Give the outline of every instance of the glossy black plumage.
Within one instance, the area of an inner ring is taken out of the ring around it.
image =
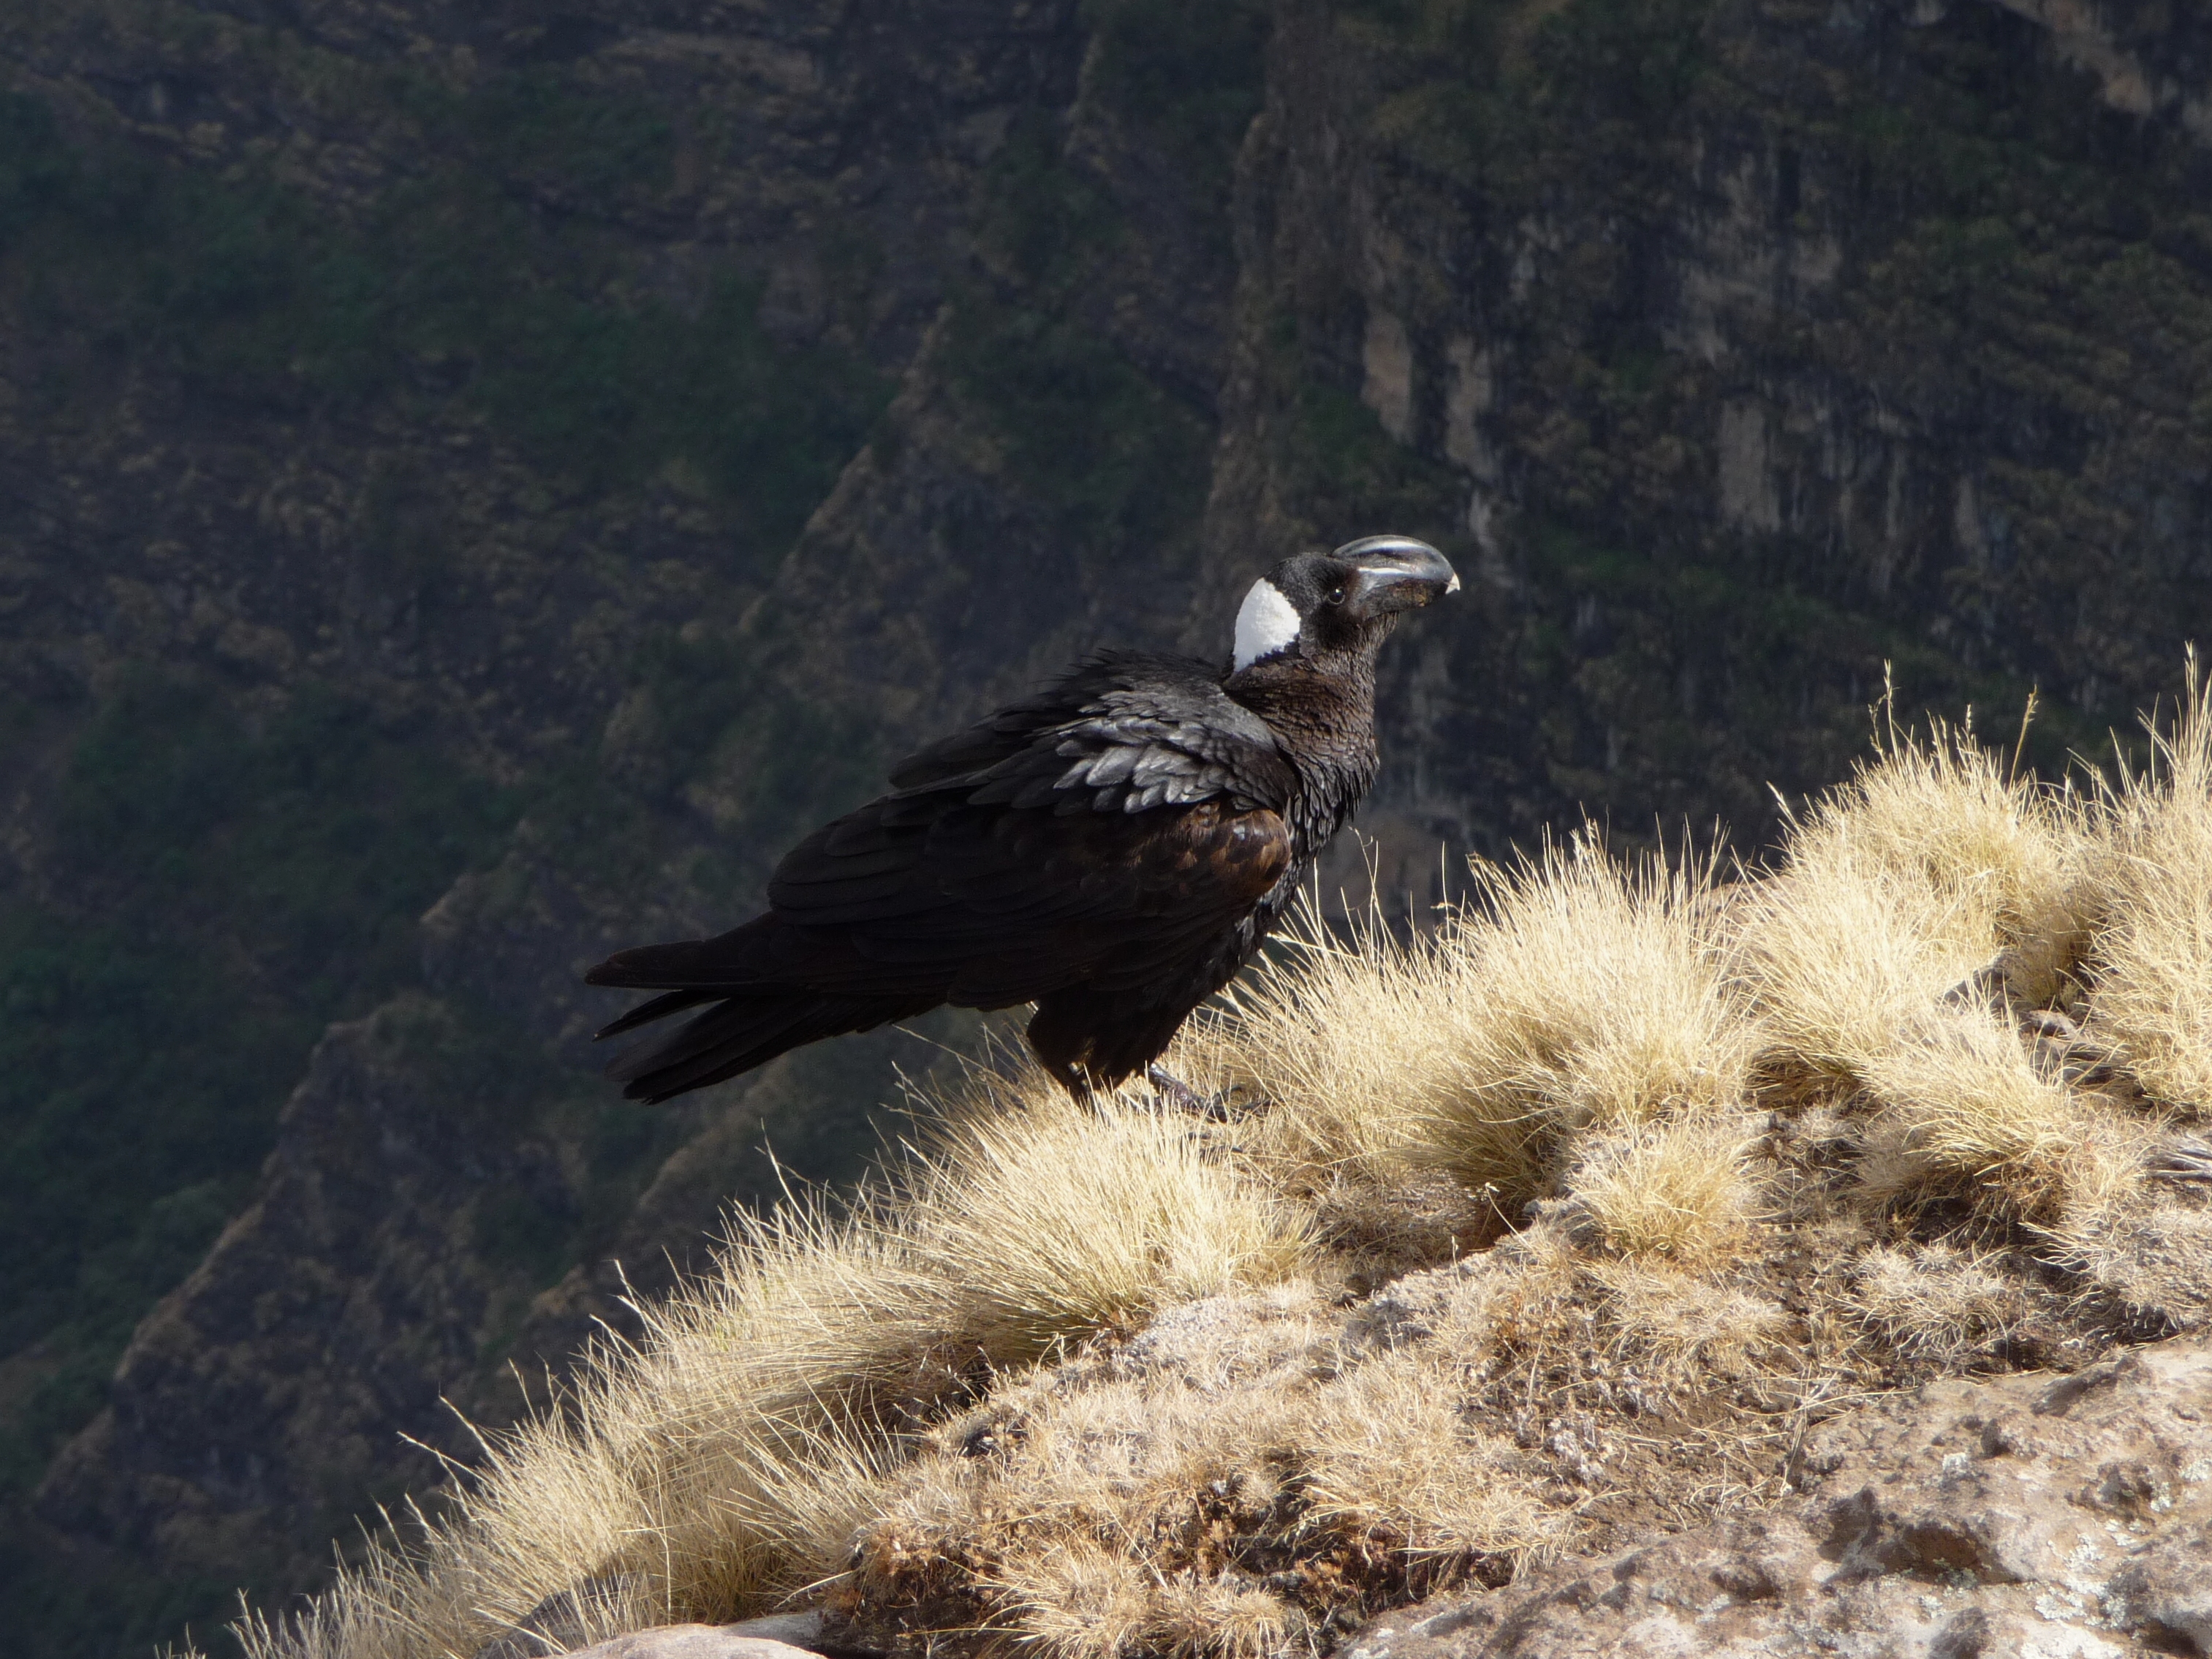
[[[605,1038],[696,1008],[681,1029],[622,1054],[608,1069],[631,1097],[656,1101],[736,1075],[800,1044],[901,1019],[945,1003],[985,1009],[1036,1003],[1028,1036],[1047,1068],[1073,1092],[1112,1086],[1157,1057],[1191,1010],[1232,976],[1273,926],[1304,872],[1371,781],[1373,653],[1396,612],[1457,584],[1439,556],[1419,544],[1378,539],[1276,567],[1281,627],[1301,600],[1308,611],[1291,645],[1227,674],[1198,660],[1122,652],[1097,655],[1042,692],[920,752],[893,770],[890,792],[807,836],[770,878],[768,912],[719,938],[625,950],[590,971],[590,983],[662,991],[599,1033]]]

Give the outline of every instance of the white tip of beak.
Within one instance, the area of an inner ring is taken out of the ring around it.
[[[1447,594],[1459,592],[1462,586],[1461,579],[1455,571],[1443,591]]]

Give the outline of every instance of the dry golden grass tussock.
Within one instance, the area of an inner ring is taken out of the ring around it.
[[[1461,1411],[1452,1374],[1444,1357],[1425,1352],[1387,1354],[1370,1360],[1323,1389],[1312,1407],[1304,1459],[1310,1524],[1419,1558],[1462,1554],[1522,1559],[1556,1540],[1563,1531],[1563,1516],[1542,1505],[1519,1470],[1524,1460],[1509,1442],[1476,1427]]]
[[[1566,1188],[1605,1247],[1627,1255],[1656,1255],[1710,1265],[1726,1260],[1743,1241],[1757,1203],[1747,1166],[1757,1134],[1756,1120],[1743,1112],[1705,1112],[1640,1124],[1611,1135],[1585,1139],[1577,1164],[1567,1175]]]
[[[1270,1659],[1285,1652],[1304,1621],[1279,1598],[1232,1577],[1212,1577],[1193,1571],[1165,1577],[1140,1560],[1076,1534],[1011,1559],[987,1587],[1023,1647],[1062,1659],[1109,1659],[1137,1652],[1182,1656],[1186,1659]]]
[[[2124,1200],[2067,1217],[2049,1232],[2046,1255],[2079,1277],[2081,1282],[2139,1316],[2188,1328],[2201,1326],[2212,1317],[2212,1208],[2184,1197],[2138,1193]]]
[[[1778,1039],[1772,1063],[1864,1082],[1869,1066],[1897,1048],[1946,994],[1985,969],[2000,967],[2011,995],[2047,1000],[2083,951],[2096,902],[2091,878],[2095,862],[2092,817],[2078,797],[2045,786],[1975,742],[1971,729],[1936,725],[1925,738],[1890,726],[1877,734],[1877,758],[1790,824],[1786,867],[1748,893],[1741,907],[1744,975]]]
[[[2100,872],[2109,890],[2109,916],[2096,939],[2095,1019],[2101,1035],[2118,1044],[2136,1081],[2154,1099],[2201,1117],[2212,1115],[2212,688],[2192,652],[2184,700],[2173,726],[2162,731],[2150,721],[2154,761],[2148,771],[2124,774],[2106,798],[2111,848]]]
[[[1388,1188],[1406,1179],[1421,1103],[1465,1086],[1467,1030],[1480,1000],[1465,961],[1430,933],[1399,939],[1376,909],[1334,927],[1311,891],[1301,895],[1273,951],[1224,994],[1227,1017],[1206,1014],[1188,1024],[1169,1058],[1170,1068],[1257,1097],[1267,1106],[1255,1136],[1279,1173],[1295,1185],[1315,1189],[1340,1177],[1366,1188]],[[1488,1155],[1501,1167],[1518,1164],[1528,1131],[1506,1125],[1494,1135]]]
[[[1694,1390],[1699,1378],[1739,1379],[1778,1357],[1777,1349],[1787,1341],[1790,1321],[1785,1311],[1773,1302],[1711,1274],[1656,1260],[1595,1261],[1584,1271],[1597,1291],[1598,1317],[1596,1334],[1613,1358],[1632,1364],[1655,1384],[1674,1391]]]
[[[2040,783],[1973,740],[1972,730],[1938,725],[1925,738],[1887,726],[1872,763],[1792,824],[1784,870],[1753,888],[1741,905],[1744,975],[1778,1038],[1762,1068],[1773,1074],[1825,1074],[1855,1090],[1872,1115],[1862,1129],[1858,1176],[1863,1192],[1879,1205],[1953,1199],[2046,1226],[2133,1184],[2137,1167],[2124,1122],[2103,1096],[2082,1095],[2032,1064],[2015,1023],[2020,1010],[2070,998],[2091,940],[2124,933],[2139,906],[2113,882],[2112,834],[2130,799],[2144,822],[2163,811],[2164,788],[2137,784],[2095,803]]]
[[[848,1589],[862,1607],[901,1608],[939,1629],[969,1625],[1078,1659],[1141,1650],[1249,1659],[1304,1638],[1318,1613],[1376,1581],[1462,1570],[1470,1556],[1500,1564],[1553,1543],[1565,1522],[1533,1492],[1519,1453],[1457,1412],[1463,1353],[1437,1334],[1395,1348],[1388,1328],[1352,1329],[1308,1287],[1216,1298],[1175,1311],[1128,1345],[1109,1345],[1003,1382],[989,1401],[933,1433],[928,1449],[886,1497],[881,1518],[864,1530]],[[1358,1583],[1316,1578],[1302,1606],[1258,1583],[1254,1561],[1287,1563],[1348,1548]]]
[[[1143,1649],[1155,1615],[1153,1577],[1140,1562],[1079,1535],[1058,1538],[1048,1547],[1014,1557],[986,1587],[1024,1643],[1054,1659],[1116,1659]]]
[[[911,1607],[935,1626],[974,1625],[1079,1659],[1101,1659],[1129,1645],[1232,1654],[1244,1639],[1226,1627],[1207,1636],[1190,1623],[1204,1608],[1233,1606],[1243,1630],[1283,1613],[1279,1603],[1243,1600],[1254,1587],[1231,1574],[1212,1525],[1248,1532],[1266,1527],[1296,1456],[1315,1392],[1310,1374],[1317,1352],[1310,1291],[1306,1314],[1252,1297],[1220,1297],[1176,1317],[1166,1346],[1147,1341],[1004,1378],[988,1402],[933,1432],[924,1455],[882,1495],[879,1516],[859,1534],[859,1567],[844,1590],[873,1604]]]
[[[2046,1001],[2085,950],[2098,905],[2092,880],[2093,827],[2087,802],[2070,789],[2045,785],[2010,757],[1978,743],[1972,727],[1933,720],[1925,738],[1894,724],[1893,699],[1887,694],[1879,713],[1875,757],[1818,805],[1791,836],[1792,862],[1822,864],[1836,842],[1908,887],[1922,889],[1939,900],[1944,928],[1960,948],[1986,962],[2006,950],[2016,993],[2038,1004]],[[2032,697],[2022,724],[2033,716]]]
[[[1270,1102],[1257,1143],[1316,1187],[1349,1170],[1375,1186],[1403,1185],[1413,1170],[1443,1170],[1475,1193],[1491,1193],[1508,1216],[1553,1179],[1565,1143],[1582,1131],[1734,1103],[1741,1097],[1758,1040],[1712,934],[1711,868],[1655,858],[1619,861],[1587,834],[1511,867],[1477,866],[1478,900],[1456,908],[1434,933],[1401,941],[1372,914],[1348,929],[1331,929],[1308,902],[1281,956],[1262,965],[1232,997],[1233,1020],[1212,1024],[1198,1061]]]
[[[1882,1245],[1869,1249],[1856,1263],[1850,1311],[1906,1355],[1954,1364],[1990,1347],[2027,1316],[2029,1303],[2019,1283],[1999,1271],[2002,1258],[1995,1253],[1975,1254],[1938,1241],[1909,1250]]]
[[[1151,1103],[1078,1105],[1048,1085],[1027,1091],[1015,1110],[988,1099],[957,1115],[917,1153],[908,1207],[916,1246],[958,1297],[953,1328],[996,1364],[1030,1358],[1067,1336],[1140,1323],[1164,1308],[1238,1287],[1265,1285],[1297,1276],[1308,1264],[1308,1218],[1244,1168],[1222,1133],[1186,1114]]]
[[[770,1416],[819,1408],[833,1416],[879,1395],[931,1387],[916,1370],[945,1339],[955,1300],[886,1200],[866,1194],[842,1212],[806,1197],[792,1200],[765,1216],[734,1212],[711,1271],[686,1284],[677,1295],[638,1305],[645,1330],[635,1362],[653,1370],[668,1407],[655,1420],[666,1425],[696,1410],[713,1419],[725,1399],[742,1395]]]
[[[255,1625],[244,1633],[253,1659],[399,1659],[476,1650],[551,1597],[587,1583],[610,1588],[571,1609],[579,1640],[678,1617],[738,1618],[835,1569],[877,1483],[901,1455],[895,1438],[872,1425],[878,1398],[944,1390],[925,1358],[942,1332],[943,1291],[866,1207],[838,1221],[802,1204],[772,1219],[744,1222],[714,1274],[647,1311],[647,1335],[637,1350],[600,1349],[551,1408],[483,1442],[483,1455],[439,1518],[397,1529],[299,1620]]]
[[[1723,951],[1713,936],[1712,868],[1707,860],[1672,861],[1657,855],[1619,860],[1588,830],[1510,866],[1478,865],[1479,903],[1459,910],[1446,929],[1445,948],[1467,959],[1481,996],[1471,1067],[1483,1093],[1502,1096],[1565,1133],[1642,1123],[1667,1114],[1734,1105],[1743,1095],[1756,1036],[1725,972]],[[1433,1136],[1437,1154],[1451,1158],[1463,1115],[1445,1105]]]
[[[1034,1077],[1014,1079],[1012,1110],[959,1113],[908,1163],[901,1202],[865,1200],[841,1216],[800,1200],[765,1218],[740,1218],[715,1270],[675,1297],[642,1310],[647,1329],[635,1351],[603,1350],[551,1412],[486,1441],[482,1465],[465,1477],[448,1516],[411,1528],[412,1543],[380,1546],[326,1604],[282,1629],[263,1624],[248,1639],[256,1659],[339,1654],[368,1659],[472,1651],[562,1589],[586,1582],[623,1587],[593,1626],[746,1615],[837,1571],[911,1449],[895,1426],[973,1387],[976,1363],[1024,1358],[1109,1326],[1133,1326],[1180,1301],[1294,1275],[1307,1255],[1304,1216],[1249,1178],[1215,1131],[1187,1117],[1124,1104],[1080,1109]]]
[[[1741,970],[1772,1036],[1766,1068],[1826,1075],[1855,1084],[1948,993],[1988,962],[1990,954],[1971,932],[1957,927],[1958,904],[1906,879],[1841,834],[1825,837],[1778,874],[1754,885],[1739,902]]]
[[[1743,1291],[1707,1261],[1687,1264],[1662,1256],[1593,1256],[1574,1243],[1567,1228],[1549,1222],[1524,1231],[1500,1252],[1498,1267],[1460,1316],[1472,1334],[1515,1355],[1516,1365],[1532,1376],[1600,1356],[1631,1366],[1658,1388],[1670,1389],[1693,1383],[1700,1375],[1733,1377],[1751,1371],[1784,1337],[1788,1317],[1776,1304]],[[1463,1351],[1479,1346],[1462,1336],[1453,1346]]]
[[[1210,1578],[1190,1572],[1165,1582],[1155,1592],[1153,1614],[1149,1636],[1152,1649],[1182,1659],[1273,1659],[1292,1650],[1294,1635],[1303,1630],[1304,1621],[1279,1597],[1227,1577]]]
[[[2064,1205],[2071,1178],[2094,1176],[2096,1166],[2081,1154],[2089,1139],[2089,1114],[2061,1083],[2040,1076],[2031,1064],[2011,1021],[2000,1008],[1966,1006],[1929,1011],[1911,1024],[1891,1049],[1864,1062],[1862,1076],[1878,1108],[1866,1130],[1860,1181],[1877,1203],[1956,1196],[2016,1214],[2051,1217]]]

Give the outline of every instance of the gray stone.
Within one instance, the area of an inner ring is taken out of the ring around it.
[[[478,1651],[475,1659],[543,1659],[556,1653],[568,1659],[787,1659],[794,1654],[817,1659],[823,1646],[822,1614],[817,1610],[781,1613],[719,1626],[694,1624],[673,1625],[625,1634],[587,1648],[577,1647],[586,1612],[611,1607],[623,1585],[618,1581],[595,1581],[545,1599],[508,1633]]]
[[[2201,1523],[2192,1529],[2174,1532],[2155,1542],[2116,1573],[2111,1585],[2125,1623],[2168,1650],[2199,1655],[2212,1654],[2212,1525]]]
[[[626,1634],[566,1656],[564,1659],[817,1659],[810,1651],[780,1641],[740,1633],[746,1626],[714,1626],[687,1623]]]
[[[824,1645],[823,1614],[817,1610],[773,1614],[741,1622],[724,1627],[732,1634],[774,1641],[807,1650],[822,1650]]]
[[[2031,1375],[1940,1383],[1823,1425],[1808,1444],[1808,1490],[1763,1515],[1644,1541],[1597,1559],[1569,1560],[1531,1573],[1503,1590],[1443,1598],[1377,1619],[1346,1640],[1344,1659],[1773,1659],[1796,1655],[1864,1659],[2100,1659],[2154,1647],[2167,1652],[2212,1656],[2212,1344],[2192,1340],[2147,1348],[2062,1378]]]

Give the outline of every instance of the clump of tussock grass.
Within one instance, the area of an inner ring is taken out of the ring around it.
[[[1368,1188],[1386,1188],[1404,1182],[1413,1170],[1422,1103],[1469,1085],[1466,1050],[1475,1013],[1468,964],[1430,932],[1398,939],[1376,907],[1333,926],[1312,891],[1301,894],[1272,955],[1262,957],[1224,996],[1225,1012],[1203,1012],[1180,1036],[1168,1064],[1264,1108],[1255,1129],[1285,1180],[1313,1191],[1340,1178]],[[1500,1170],[1519,1167],[1531,1132],[1522,1124],[1497,1127],[1476,1156]]]
[[[1820,804],[1790,837],[1792,863],[1817,864],[1839,848],[1935,900],[1936,942],[1998,963],[2004,988],[2014,999],[2039,1006],[2052,999],[2084,951],[2100,904],[2089,869],[2094,842],[2087,802],[2067,783],[2048,785],[2019,766],[2018,745],[2009,757],[1978,742],[1970,719],[1958,726],[1932,719],[1925,738],[1896,725],[1893,692],[1885,690],[1873,760]],[[2023,735],[2035,708],[2033,697],[2023,714]]]
[[[1705,1376],[1734,1380],[1755,1374],[1788,1339],[1790,1321],[1771,1298],[1708,1271],[1689,1271],[1665,1259],[1589,1261],[1575,1291],[1575,1301],[1595,1305],[1603,1352],[1624,1364],[1632,1365],[1662,1390],[1689,1390]]]
[[[1006,1565],[988,1587],[1024,1643],[1055,1659],[1095,1659],[1138,1651],[1157,1616],[1154,1585],[1141,1563],[1079,1535],[1064,1540],[1049,1553],[1025,1553]]]
[[[1971,728],[1934,723],[1925,738],[1885,720],[1877,728],[1875,757],[1847,783],[1790,818],[1782,871],[1754,886],[1741,907],[1745,976],[1777,1039],[1768,1061],[1855,1081],[1909,1037],[1933,1006],[1978,974],[1997,966],[2014,994],[2035,1002],[2054,994],[2086,946],[2097,899],[2087,875],[2093,859],[2089,814],[2072,791],[2048,787],[1975,741]]]
[[[2142,771],[2124,771],[2106,796],[2109,845],[2099,872],[2106,889],[2106,918],[2096,936],[2095,1022],[2102,1033],[2117,1044],[2136,1080],[2154,1100],[2197,1116],[2212,1115],[2212,689],[2192,651],[2179,716],[2166,730],[2147,720],[2153,744],[2151,764]]]
[[[1443,947],[1465,961],[1482,991],[1482,1037],[1474,1064],[1485,1102],[1470,1097],[1437,1103],[1429,1120],[1429,1152],[1470,1180],[1485,1178],[1481,1164],[1458,1148],[1478,1144],[1496,1100],[1510,1116],[1537,1110],[1559,1132],[1615,1128],[1735,1104],[1743,1093],[1754,1039],[1713,933],[1712,866],[1705,860],[1613,857],[1591,831],[1510,866],[1477,865],[1478,902],[1448,918]]]
[[[1989,958],[1979,939],[1960,940],[1953,908],[1924,886],[1911,883],[1841,836],[1833,836],[1801,859],[1794,848],[1783,870],[1753,886],[1735,908],[1741,924],[1741,972],[1772,1038],[1762,1062],[1770,1076],[1824,1079],[1849,1087],[1863,1084],[1869,1066],[1893,1050],[1907,1031]]]
[[[1004,1381],[987,1404],[939,1430],[858,1542],[855,1570],[832,1594],[870,1640],[896,1644],[899,1630],[988,1629],[992,1641],[1084,1659],[1164,1651],[1239,1659],[1320,1641],[1333,1613],[1474,1572],[1497,1576],[1563,1534],[1564,1516],[1536,1492],[1530,1459],[1468,1410],[1463,1366],[1474,1351],[1447,1341],[1350,1332],[1310,1285],[1287,1285],[1265,1296],[1219,1297],[1176,1310],[1131,1345],[1093,1350]]]
[[[2048,1230],[2044,1255],[2076,1277],[2086,1296],[2110,1299],[2127,1316],[2152,1330],[2197,1328],[2212,1320],[2212,1208],[2182,1194],[2137,1192],[2115,1194],[2113,1201],[2075,1211]]]
[[[1230,1018],[1206,1023],[1182,1053],[1202,1071],[1268,1103],[1255,1140],[1310,1194],[1346,1182],[1354,1194],[1406,1188],[1425,1173],[1442,1174],[1507,1221],[1531,1198],[1555,1188],[1584,1134],[1620,1133],[1665,1119],[1719,1114],[1741,1100],[1759,1039],[1717,937],[1711,865],[1658,857],[1617,860],[1589,832],[1510,866],[1477,864],[1474,898],[1451,908],[1434,931],[1401,939],[1374,914],[1332,928],[1310,898],[1299,913],[1283,955],[1265,963],[1231,997]],[[1623,1215],[1615,1242],[1638,1249],[1645,1237]],[[1698,1200],[1716,1216],[1737,1199]]]
[[[1288,1651],[1299,1617],[1280,1597],[1230,1574],[1211,1578],[1193,1572],[1159,1585],[1148,1632],[1152,1649],[1175,1656],[1214,1655],[1220,1659],[1265,1659]]]
[[[1857,1260],[1849,1310],[1905,1354],[1952,1365],[1987,1354],[2028,1316],[2030,1300],[2017,1279],[2002,1272],[2003,1256],[1991,1250],[1972,1251],[1939,1241],[1910,1250],[1884,1244],[1869,1249]]]
[[[2044,1076],[2031,1062],[2014,1024],[2021,1009],[2054,1001],[2075,979],[2106,901],[2094,878],[2100,860],[2097,814],[2071,789],[2050,787],[1975,741],[1971,727],[1934,724],[1924,737],[1883,720],[1874,757],[1846,784],[1791,819],[1783,868],[1755,885],[1739,905],[1741,975],[1773,1037],[1760,1069],[1779,1082],[1820,1080],[1863,1106],[1860,1188],[1877,1205],[1961,1200],[1993,1213],[2046,1221],[2105,1178],[2101,1165],[2081,1151],[2090,1112],[2061,1079]]]
[[[672,1300],[642,1307],[647,1333],[635,1349],[603,1344],[550,1408],[481,1442],[482,1456],[434,1517],[416,1513],[342,1573],[336,1590],[292,1620],[251,1622],[241,1632],[249,1655],[307,1659],[401,1659],[475,1649],[523,1623],[547,1598],[598,1585],[573,1608],[572,1633],[580,1640],[681,1616],[738,1617],[835,1567],[856,1495],[868,1490],[900,1452],[878,1413],[893,1400],[927,1399],[947,1387],[948,1370],[932,1357],[943,1340],[946,1292],[870,1208],[837,1218],[802,1202],[767,1218],[743,1218],[714,1272]]]
[[[1639,1124],[1610,1136],[1589,1138],[1565,1182],[1569,1193],[1602,1244],[1621,1255],[1662,1256],[1707,1264],[1724,1260],[1743,1239],[1755,1202],[1747,1165],[1757,1131],[1747,1114],[1706,1112]]]
[[[1415,1558],[1502,1558],[1524,1553],[1545,1540],[1553,1521],[1534,1502],[1524,1476],[1524,1461],[1508,1440],[1478,1425],[1430,1355],[1399,1352],[1376,1358],[1324,1388],[1314,1402],[1304,1459],[1307,1522]]]
[[[1163,1309],[1243,1285],[1273,1284],[1301,1272],[1310,1248],[1308,1216],[1220,1155],[1218,1143],[1178,1111],[1125,1109],[1103,1113],[1076,1103],[1037,1076],[1012,1110],[988,1087],[926,1142],[908,1179],[916,1244],[959,1300],[954,1323],[983,1355],[999,1364],[1035,1357],[1071,1334],[1140,1323]]]
[[[1862,1078],[1877,1108],[1865,1133],[1862,1187],[1878,1204],[1953,1197],[1996,1203],[2014,1214],[2048,1217],[2066,1200],[2071,1177],[2083,1171],[2081,1157],[2088,1114],[2063,1085],[2034,1069],[2011,1022],[1997,1008],[1970,1007],[1933,1010],[1899,1036],[1892,1048],[1863,1062]]]

